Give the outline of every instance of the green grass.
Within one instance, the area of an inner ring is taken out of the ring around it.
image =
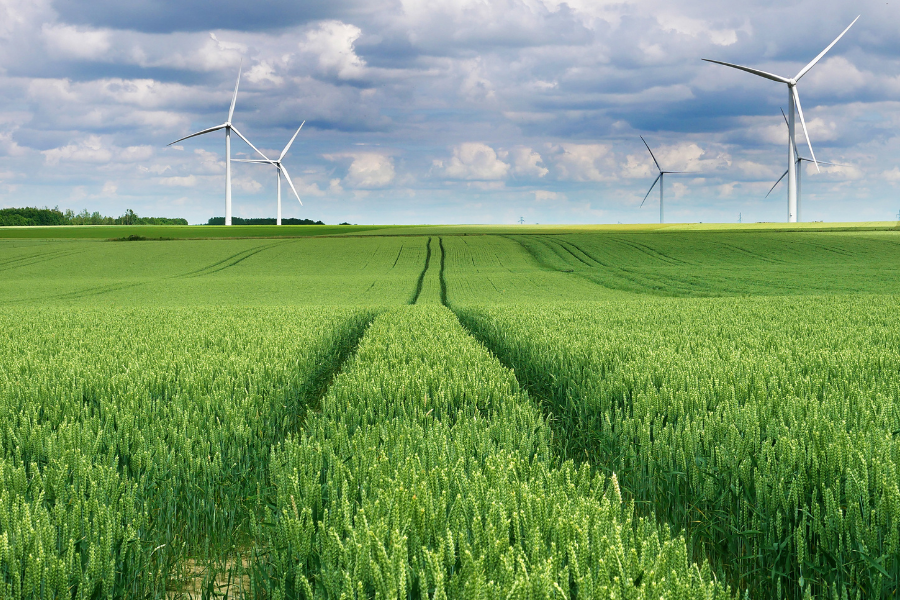
[[[114,240],[134,236],[145,237],[149,242],[160,238],[183,239],[216,239],[325,236],[348,234],[357,234],[374,230],[381,231],[390,230],[391,226],[344,225],[285,225],[281,226],[257,225],[212,226],[206,225],[171,226],[163,225],[119,225],[97,226],[79,226],[27,227],[0,227],[0,239],[91,239]]]
[[[162,239],[211,239],[264,238],[355,235],[492,235],[594,233],[658,233],[708,231],[747,232],[771,231],[777,232],[826,231],[896,231],[900,226],[899,222],[888,221],[884,222],[707,224],[699,223],[671,224],[547,225],[286,225],[245,225],[221,226],[198,225],[178,226],[131,226],[125,225],[103,226],[7,227],[0,227],[0,239],[86,239],[121,240],[130,236],[138,236],[150,241]]]
[[[231,227],[53,228],[86,237],[16,239],[0,234],[0,598],[177,596],[191,591],[254,598],[357,597],[656,597],[746,594],[752,597],[892,597],[900,584],[900,436],[900,324],[900,231],[884,223],[622,226],[450,226],[322,228]],[[183,237],[195,230],[236,238],[111,241],[87,237]]]

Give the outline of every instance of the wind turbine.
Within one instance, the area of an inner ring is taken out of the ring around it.
[[[660,185],[660,223],[664,223],[663,198],[663,182],[665,174],[681,174],[689,172],[673,171],[666,171],[662,170],[658,162],[643,137],[640,136],[659,171],[659,175],[654,181],[644,198],[640,206],[642,207],[644,203],[658,181]]]
[[[285,167],[283,166],[282,161],[284,157],[305,123],[304,120],[298,129],[283,150],[278,159],[274,160],[265,158],[265,160],[255,159],[235,159],[236,162],[243,162],[259,164],[270,164],[276,166],[277,192],[277,225],[282,225],[281,194],[281,175],[283,174],[302,207],[302,203]]]
[[[232,121],[240,79],[241,73],[241,67],[239,67],[239,71],[229,112],[227,122],[192,134],[179,139],[169,144],[170,146],[184,140],[222,129],[225,129],[226,138],[226,177],[225,200],[226,204],[225,225],[230,226],[232,221],[231,178],[231,132],[233,131],[251,147],[258,153],[265,158],[265,155],[261,152],[244,136],[233,126]]]
[[[788,117],[789,138],[788,149],[788,222],[796,222],[798,217],[798,210],[797,161],[795,139],[795,112],[799,115],[801,123],[812,157],[812,162],[817,164],[803,115],[798,92],[796,87],[799,80],[832,48],[859,18],[858,16],[841,34],[793,78],[786,78],[763,71],[730,63],[708,59],[702,60],[730,67],[757,75],[761,77],[786,84],[788,88],[788,102],[789,106]]]
[[[796,187],[797,201],[796,205],[797,211],[797,220],[800,220],[801,200],[801,188],[802,162],[812,162],[818,164],[833,166],[844,166],[834,163],[812,160],[800,156],[795,144],[794,151],[796,158]],[[787,169],[779,179],[775,182],[766,195],[767,198],[784,177],[788,175]],[[782,108],[782,114],[789,129],[790,127],[787,118]]]

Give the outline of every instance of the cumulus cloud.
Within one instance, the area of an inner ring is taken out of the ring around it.
[[[355,53],[354,44],[362,32],[359,27],[339,21],[325,21],[307,33],[304,40],[299,43],[299,47],[302,52],[315,56],[319,67],[323,72],[333,75],[341,79],[353,79],[362,75],[365,67],[365,62]]]
[[[266,82],[276,85],[280,85],[284,82],[284,78],[276,74],[273,65],[266,61],[262,61],[249,69],[246,75],[247,80],[255,83]]]
[[[449,161],[437,160],[433,161],[433,165],[441,175],[450,179],[477,180],[494,180],[505,179],[511,166],[500,159],[496,151],[488,145],[478,142],[466,142],[454,147],[452,156]]]
[[[511,160],[513,165],[512,169],[512,173],[525,178],[532,177],[542,178],[550,171],[542,165],[543,160],[540,154],[531,148],[526,146],[517,146],[508,151],[508,156]]]
[[[54,24],[45,24],[42,28],[42,35],[44,43],[52,55],[56,57],[70,60],[74,58],[79,59],[97,59],[103,57],[111,48],[109,31],[81,28],[68,25]]]
[[[77,143],[71,143],[64,146],[51,149],[42,152],[46,164],[52,166],[58,165],[61,161],[70,162],[93,163],[107,163],[113,158],[113,152],[109,147],[105,147],[99,136],[89,136],[88,138]]]
[[[751,0],[743,12],[710,0],[628,3],[581,0],[405,0],[399,5],[388,0],[312,0],[302,5],[273,0],[251,5],[222,0],[213,14],[190,3],[137,1],[6,0],[0,6],[0,168],[26,182],[38,180],[30,156],[44,156],[60,186],[51,197],[63,197],[74,188],[99,191],[111,180],[118,190],[140,189],[165,195],[180,187],[219,200],[225,167],[220,136],[188,141],[180,149],[163,149],[170,140],[221,122],[227,113],[239,61],[245,67],[234,121],[257,145],[278,152],[303,118],[308,121],[289,158],[309,169],[293,181],[310,197],[386,192],[371,220],[408,216],[431,199],[446,211],[478,194],[502,214],[528,190],[548,205],[567,197],[566,213],[554,212],[552,219],[602,218],[602,202],[619,207],[622,189],[657,173],[637,135],[647,136],[665,169],[703,172],[703,181],[681,180],[699,200],[719,197],[719,186],[731,186],[734,198],[755,194],[784,171],[786,133],[777,108],[785,102],[783,86],[697,60],[702,56],[750,64],[776,73],[793,74],[849,23],[850,16],[832,0],[820,6],[820,20],[799,19],[805,6],[786,6],[774,12],[758,0]],[[863,18],[801,82],[800,93],[818,158],[865,166],[868,196],[893,203],[900,122],[900,83],[894,15],[888,6],[871,5]],[[853,198],[862,187],[844,183],[863,176],[863,169],[827,168],[816,179],[817,206],[825,196]],[[243,196],[271,207],[271,181],[255,172],[263,186],[244,183]],[[415,209],[400,201],[399,189],[419,194]],[[23,184],[27,191],[50,194],[52,185]],[[356,143],[390,150],[352,153]],[[250,151],[233,139],[235,157]],[[191,214],[191,221],[202,222],[210,215]],[[504,188],[506,183],[521,187],[517,195]],[[203,211],[199,200],[184,209]],[[782,218],[779,210],[758,220]],[[453,218],[433,213],[428,220]],[[798,127],[798,146],[806,145]]]
[[[590,181],[598,182],[616,180],[614,157],[609,144],[575,144],[562,144],[555,148],[554,165],[559,179],[583,182]]]
[[[391,157],[376,153],[347,153],[336,155],[327,155],[326,157],[332,160],[337,160],[343,158],[353,159],[343,180],[331,180],[329,189],[335,193],[343,190],[341,183],[351,188],[366,189],[385,187],[394,181],[396,173]]]

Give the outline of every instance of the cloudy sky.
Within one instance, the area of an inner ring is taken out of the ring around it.
[[[638,135],[645,137],[664,169],[694,172],[666,180],[666,218],[671,222],[786,221],[786,190],[783,183],[766,199],[766,192],[787,167],[787,132],[779,108],[787,108],[787,86],[699,60],[705,58],[741,63],[791,78],[860,14],[862,18],[797,86],[817,159],[846,165],[803,170],[801,220],[890,220],[900,212],[900,0],[847,2],[747,0],[738,4],[709,0],[570,0],[57,0],[0,0],[0,206],[56,206],[117,216],[129,208],[144,216],[181,216],[196,224],[224,214],[224,133],[218,132],[166,147],[172,140],[225,121],[239,65],[244,68],[233,122],[265,154],[277,156],[302,120],[307,122],[284,161],[304,202],[284,195],[284,216],[359,223],[514,223],[653,222],[659,218],[656,191],[639,207],[657,172]],[[275,171],[269,166],[235,164],[233,176],[235,216],[258,217],[275,215]],[[233,157],[249,158],[250,148],[233,137]],[[803,155],[809,152],[798,124],[798,144]]]

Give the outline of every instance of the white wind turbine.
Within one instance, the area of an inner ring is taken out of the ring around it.
[[[236,162],[243,162],[259,164],[270,164],[276,166],[277,192],[277,225],[282,225],[281,192],[281,175],[283,174],[302,207],[302,202],[293,184],[285,167],[283,166],[282,161],[289,149],[305,123],[304,120],[298,129],[283,150],[277,160],[273,160],[266,158],[265,160],[255,159],[235,159]]]
[[[798,212],[797,167],[797,161],[795,139],[795,111],[799,116],[812,157],[812,162],[817,164],[803,115],[798,92],[796,87],[799,80],[837,43],[856,21],[858,17],[829,45],[793,78],[786,78],[763,71],[739,65],[708,59],[702,60],[734,68],[751,73],[770,80],[787,84],[788,88],[788,102],[789,106],[788,117],[789,138],[788,149],[789,158],[788,165],[788,222],[796,222],[798,218]]]
[[[658,181],[660,185],[660,223],[664,223],[663,198],[663,183],[665,174],[684,174],[689,172],[673,171],[666,171],[662,170],[658,162],[643,137],[640,136],[659,171],[659,175],[654,181],[644,198],[640,206],[642,206]]]
[[[844,166],[836,163],[817,161],[800,156],[795,144],[794,149],[796,157],[796,162],[797,168],[796,173],[797,207],[797,218],[800,219],[801,205],[802,198],[801,194],[802,162],[812,162],[823,165],[836,166]],[[788,175],[787,169],[779,179],[775,182],[766,195],[767,198],[784,177]],[[782,113],[786,124],[789,127],[787,118],[782,108]]]
[[[225,198],[226,204],[225,225],[230,226],[232,222],[231,179],[231,131],[233,131],[261,156],[266,157],[254,145],[233,126],[232,121],[241,74],[241,69],[240,67],[227,121],[220,125],[202,130],[174,141],[167,146],[170,146],[184,140],[222,129],[225,129],[226,139],[226,179]]]

